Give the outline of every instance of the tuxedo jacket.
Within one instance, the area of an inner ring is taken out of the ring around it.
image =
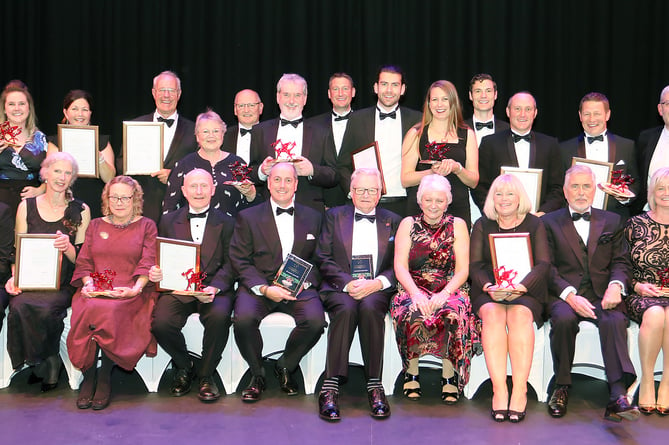
[[[632,216],[642,213],[644,207],[647,202],[647,189],[650,163],[664,126],[660,126],[648,129],[641,132],[636,142],[636,149],[638,166],[640,178],[640,188],[638,196],[633,206],[632,212]]]
[[[230,153],[237,154],[238,127],[238,125],[234,125],[236,126],[227,127],[221,149]],[[247,136],[251,136],[250,134]]]
[[[318,244],[316,255],[322,277],[321,291],[326,292],[330,291],[343,292],[344,287],[354,279],[351,274],[352,242],[355,207],[350,205],[332,208],[326,212],[324,226]],[[394,248],[395,234],[401,219],[398,215],[385,209],[376,207],[376,221],[378,249],[377,260],[375,265],[374,277],[384,275],[392,285],[384,291],[390,293],[395,291],[396,280],[394,273]]]
[[[327,133],[324,128],[309,120],[303,121],[302,156],[306,158],[313,164],[314,172],[312,177],[299,176],[298,181],[298,186],[295,198],[297,202],[311,207],[322,212],[324,208],[323,189],[336,186],[338,180],[336,170],[336,157],[334,149],[327,142]],[[258,175],[258,170],[263,161],[267,156],[274,157],[275,153],[272,145],[277,139],[279,124],[279,117],[261,123],[254,126],[251,133],[250,155],[251,159],[249,166],[253,168],[250,177],[255,183],[266,187],[266,183],[259,180]],[[265,198],[269,194],[264,190]]]
[[[591,216],[587,247],[587,264],[593,290],[601,300],[611,280],[617,280],[625,284],[625,289],[629,291],[630,263],[627,246],[623,239],[621,217],[614,213],[596,209],[591,209]],[[555,297],[559,296],[566,287],[572,286],[578,290],[585,268],[583,249],[579,242],[579,236],[575,228],[568,208],[563,208],[543,216],[542,220],[546,230],[551,257],[551,270],[549,282],[549,293]]]
[[[557,139],[535,131],[531,131],[529,167],[543,170],[541,185],[540,201],[538,210],[547,213],[560,208],[565,204],[562,190],[564,177],[564,173],[560,151]],[[479,147],[479,182],[472,195],[477,206],[482,209],[490,187],[495,178],[500,175],[501,166],[519,167],[512,136],[510,129],[483,138]]]
[[[180,115],[179,116],[174,137],[168,151],[167,155],[164,159],[163,168],[168,169],[174,168],[175,163],[188,154],[196,151],[198,147],[194,134],[195,126],[193,122]],[[132,177],[139,182],[142,187],[144,194],[144,205],[143,214],[158,223],[162,212],[162,203],[166,190],[166,185],[161,182],[156,178],[148,175],[138,175]],[[154,114],[152,113],[138,117],[133,121],[149,122],[153,121]],[[122,172],[122,168],[116,170]]]
[[[352,153],[358,149],[375,141],[375,131],[376,105],[357,111],[351,116],[342,144],[339,159],[338,169],[342,175],[341,181],[342,187],[347,193],[350,188],[350,177],[353,170]],[[421,120],[422,116],[420,112],[401,106],[399,107],[402,123],[402,139],[410,128]]]
[[[638,196],[641,181],[638,170],[634,144],[632,140],[615,135],[607,131],[608,147],[608,161],[614,164],[613,170],[623,170],[624,173],[631,175],[635,182],[630,185],[630,190]],[[563,161],[563,167],[565,171],[571,167],[573,157],[577,157],[586,158],[586,145],[585,136],[582,132],[578,137],[559,143]],[[609,196],[606,210],[612,211],[619,214],[625,220],[630,216],[629,208],[634,204],[634,198],[627,204],[622,204],[614,198]]]
[[[271,285],[283,261],[281,243],[269,200],[255,206],[241,211],[237,215],[234,232],[230,244],[230,261],[239,278],[240,284],[250,292],[254,286]],[[318,238],[321,228],[321,213],[296,202],[294,214],[294,241],[291,253],[314,265],[307,278],[311,285],[317,287],[320,283],[320,275],[315,264],[315,252]]]
[[[494,117],[494,133],[498,133],[510,129],[509,123],[505,121],[497,118],[498,117]],[[473,121],[473,117],[471,117],[467,119],[466,118],[465,122],[472,130],[476,130],[475,129]]]
[[[210,208],[200,248],[200,270],[208,274],[203,281],[203,286],[212,286],[218,288],[221,294],[231,294],[235,280],[228,254],[235,221],[230,217],[218,210]],[[186,241],[193,241],[190,224],[188,217],[189,208],[186,206],[162,216],[159,228],[159,236]],[[174,295],[185,303],[192,301],[192,297]]]

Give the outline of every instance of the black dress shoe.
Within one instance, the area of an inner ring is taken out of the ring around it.
[[[41,383],[44,379],[43,378],[36,375],[35,372],[31,372],[27,380],[27,384],[32,385],[37,383]]]
[[[552,417],[557,418],[563,417],[567,413],[568,395],[568,386],[557,386],[553,392],[548,403],[548,412]]]
[[[189,369],[177,369],[174,376],[171,388],[171,394],[176,397],[180,397],[190,392],[192,383],[193,375],[193,369],[192,367]]]
[[[275,374],[278,379],[281,390],[288,395],[297,395],[298,391],[297,386],[294,381],[291,374],[287,368],[279,367],[275,367]]]
[[[253,375],[249,384],[242,392],[242,396],[241,398],[243,402],[247,402],[249,403],[256,402],[260,399],[262,391],[265,389],[265,377],[257,375]]]
[[[379,387],[380,388],[373,388],[368,390],[368,398],[370,409],[370,415],[375,418],[385,418],[389,417],[391,413],[389,405],[385,394],[384,389]]]
[[[319,416],[323,419],[329,421],[337,421],[341,419],[340,413],[338,405],[338,391],[334,390],[322,390],[319,395]]]
[[[220,392],[216,384],[211,376],[201,378],[199,388],[198,398],[204,402],[212,402],[218,400],[220,397]]]
[[[639,418],[640,414],[638,407],[630,404],[626,395],[620,395],[616,400],[610,401],[607,405],[604,416],[604,419],[619,422],[623,419],[634,421]]]

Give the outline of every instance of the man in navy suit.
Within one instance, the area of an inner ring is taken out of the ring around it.
[[[604,417],[609,420],[619,421],[623,419],[636,420],[640,411],[627,400],[627,387],[637,378],[628,353],[626,328],[629,322],[625,314],[622,295],[626,295],[630,278],[630,264],[629,253],[622,234],[622,222],[619,214],[592,208],[596,184],[595,177],[590,168],[583,165],[575,165],[567,171],[563,190],[569,206],[547,214],[542,218],[548,237],[552,265],[549,280],[549,290],[552,297],[547,303],[547,311],[551,320],[550,342],[555,377],[554,386],[548,405],[548,413],[554,417],[562,417],[567,413],[568,394],[575,349],[575,341],[580,321],[590,321],[598,327],[604,365],[610,392],[610,400],[607,405]]]
[[[639,192],[640,182],[634,145],[632,140],[618,136],[608,131],[607,124],[611,114],[608,98],[600,93],[592,92],[585,95],[581,100],[579,106],[579,116],[584,132],[578,136],[560,144],[565,171],[570,168],[574,157],[578,157],[603,162],[609,162],[614,164],[613,170],[619,170],[635,179],[629,188],[636,196]],[[609,195],[606,210],[618,213],[624,222],[630,215],[630,209],[633,199]],[[605,193],[601,191],[597,193]]]
[[[137,117],[134,121],[155,122],[163,122],[165,126],[164,133],[163,169],[153,173],[149,176],[143,175],[133,176],[140,184],[144,193],[144,202],[143,215],[152,219],[158,224],[162,211],[162,201],[164,197],[168,178],[174,164],[188,154],[197,150],[197,143],[195,137],[195,127],[193,122],[179,115],[177,111],[177,107],[181,94],[181,82],[177,75],[170,71],[164,71],[153,79],[152,94],[157,108],[154,113]]]
[[[238,125],[230,127],[225,133],[222,150],[238,155],[248,164],[250,160],[251,130],[254,125],[258,124],[263,111],[263,104],[257,92],[250,89],[245,89],[238,92],[235,96],[233,108],[234,113],[238,121]]]
[[[252,376],[250,383],[242,392],[243,402],[258,402],[266,385],[262,359],[262,339],[259,327],[261,320],[273,312],[283,312],[292,316],[296,324],[287,341],[283,353],[276,363],[275,370],[282,391],[289,395],[297,395],[297,388],[292,375],[298,367],[300,361],[318,341],[325,327],[324,311],[317,290],[320,283],[320,275],[316,266],[312,267],[302,287],[294,294],[274,283],[276,275],[289,253],[294,255],[314,265],[314,254],[321,227],[321,213],[304,205],[295,202],[295,195],[298,185],[297,171],[293,163],[277,163],[271,167],[267,180],[271,199],[238,213],[233,236],[230,245],[230,259],[240,281],[234,308],[234,329],[236,342],[242,355],[249,365]]]
[[[376,418],[384,418],[390,416],[390,409],[381,383],[384,343],[384,319],[388,311],[390,299],[395,290],[396,281],[393,269],[394,237],[401,218],[390,211],[377,207],[381,191],[381,176],[377,169],[361,168],[353,172],[350,190],[353,204],[330,209],[326,214],[325,224],[318,245],[317,256],[323,280],[321,287],[321,297],[330,319],[325,379],[319,397],[319,414],[323,419],[332,421],[341,419],[338,403],[340,383],[348,377],[349,351],[357,327],[359,332],[360,342],[367,380],[367,389],[371,415]],[[366,256],[372,257],[369,263],[360,258]]]
[[[296,195],[296,201],[322,212],[324,211],[324,189],[337,186],[336,155],[332,146],[327,140],[328,136],[327,130],[309,120],[304,121],[302,113],[307,100],[307,84],[305,79],[296,74],[284,74],[277,83],[277,102],[281,111],[279,118],[268,120],[255,126],[252,131],[251,150],[251,177],[257,185],[265,185],[271,168],[276,162],[276,154],[273,145],[278,140],[285,144],[293,144],[292,153],[297,161],[294,165],[297,172],[299,185]]]
[[[188,296],[165,292],[161,294],[155,306],[152,324],[152,331],[161,347],[172,357],[176,369],[171,389],[172,395],[178,397],[189,393],[194,372],[193,365],[187,350],[184,337],[181,331],[190,315],[197,312],[204,327],[202,358],[200,369],[199,399],[204,402],[216,401],[221,395],[213,377],[228,339],[234,299],[233,285],[235,281],[228,258],[229,245],[235,221],[216,209],[210,208],[210,202],[215,190],[211,173],[201,169],[194,169],[185,175],[182,190],[189,204],[162,217],[159,228],[159,235],[168,238],[200,243],[200,271],[207,273],[203,281],[205,295]],[[162,271],[157,265],[150,270],[150,280],[156,282],[163,280]]]

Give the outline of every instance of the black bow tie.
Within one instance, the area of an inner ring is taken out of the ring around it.
[[[294,212],[294,207],[284,208],[277,207],[276,210],[276,215],[278,216],[284,213],[286,213],[290,215],[291,216],[293,216]]]
[[[281,126],[292,125],[296,129],[301,122],[302,124],[303,118],[300,118],[292,121],[281,118],[280,120]]]
[[[206,218],[208,214],[208,211],[204,211],[206,212],[198,213],[193,213],[189,212],[188,215],[188,219],[190,220],[194,218]]]
[[[356,212],[355,215],[355,221],[357,222],[362,220],[365,219],[372,223],[374,223],[376,218],[375,215],[366,215],[359,213]]]
[[[380,120],[384,120],[384,119],[389,117],[393,119],[396,119],[396,116],[397,108],[391,112],[387,113],[382,112],[377,106],[377,110],[379,111],[379,116]]]
[[[529,133],[525,135],[522,136],[512,132],[512,135],[514,143],[516,143],[520,141],[520,140],[524,140],[528,142],[532,141]]]
[[[161,116],[160,116],[156,119],[160,122],[164,122],[168,127],[171,127],[173,125],[174,121],[174,119],[166,119]]]
[[[352,112],[353,111],[349,111],[347,114],[343,115],[339,115],[337,114],[333,111],[332,113],[334,117],[334,121],[337,121],[348,120]]]
[[[246,129],[242,127],[240,127],[240,134],[242,137],[251,132],[251,130],[250,129]]]
[[[490,122],[475,122],[475,126],[476,130],[480,130],[483,128],[488,128],[492,130],[494,127],[493,121],[488,121]]]
[[[603,135],[600,134],[600,135],[593,137],[588,136],[586,139],[587,139],[588,144],[591,144],[597,141],[603,142]]]
[[[591,216],[590,212],[578,213],[577,214],[576,212],[571,215],[573,221],[577,221],[581,219],[581,218],[585,221],[590,221],[591,217]]]

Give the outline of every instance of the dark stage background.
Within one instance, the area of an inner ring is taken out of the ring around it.
[[[52,135],[62,115],[62,98],[70,88],[89,89],[95,100],[93,121],[106,133],[111,133],[115,151],[121,150],[121,122],[154,110],[150,89],[153,76],[165,69],[175,70],[183,80],[180,113],[192,119],[210,105],[229,124],[236,123],[231,109],[235,92],[246,87],[258,90],[265,104],[264,119],[276,116],[275,85],[282,72],[298,72],[308,80],[310,91],[305,117],[328,111],[327,80],[332,72],[345,71],[353,75],[357,88],[354,109],[375,103],[372,87],[378,65],[386,63],[399,64],[406,70],[407,91],[402,104],[419,109],[429,83],[441,78],[453,81],[461,94],[465,117],[472,113],[467,95],[469,78],[477,72],[491,73],[500,87],[496,114],[504,117],[507,98],[516,91],[528,90],[537,97],[539,113],[535,129],[565,139],[580,132],[577,111],[578,101],[587,91],[601,91],[609,97],[613,112],[609,126],[613,132],[635,139],[640,130],[661,123],[656,108],[660,91],[669,81],[669,59],[666,48],[669,4],[666,0],[643,1],[605,0],[488,0],[429,1],[411,0],[224,0],[145,0],[36,1],[30,0],[2,1],[0,83],[16,78],[25,80],[35,98],[40,129]]]

